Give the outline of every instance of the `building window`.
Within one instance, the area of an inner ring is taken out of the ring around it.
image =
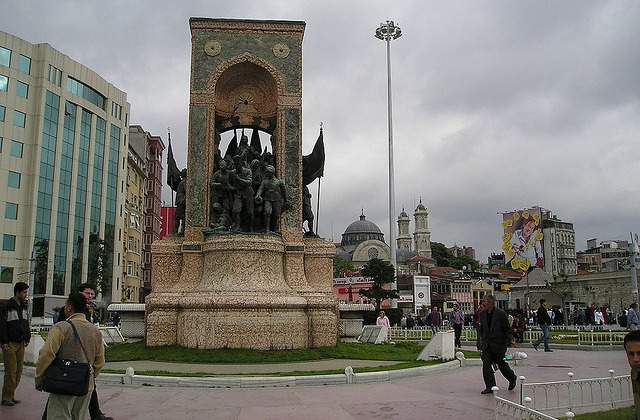
[[[104,110],[106,98],[101,94],[92,88],[85,84],[72,78],[67,78],[67,90],[75,95],[82,97],[100,108]]]
[[[12,51],[6,48],[2,47],[0,47],[0,65],[7,66],[5,67],[10,67],[11,59],[11,55]]]
[[[11,140],[11,146],[10,155],[14,157],[21,158],[23,157],[23,143],[19,142],[15,140]]]
[[[26,114],[22,112],[15,110],[14,109],[13,118],[13,124],[15,127],[24,128],[26,124]]]
[[[29,85],[20,81],[16,81],[16,96],[24,98],[28,98]]]
[[[16,237],[15,235],[7,234],[3,234],[3,251],[15,251],[15,247]]]
[[[20,54],[19,59],[19,70],[23,73],[30,75],[31,59],[28,57]]]
[[[114,102],[112,102],[112,104],[111,115],[116,118],[120,120],[121,120],[122,108],[122,106]],[[126,143],[126,139],[125,137],[125,141]]]
[[[0,283],[5,283],[12,284],[13,282],[13,267],[1,267],[0,270]]]
[[[8,90],[8,84],[9,80],[8,77],[4,76],[5,75],[0,75],[0,91],[7,92]]]
[[[18,214],[18,204],[9,202],[6,202],[5,207],[5,218],[8,219],[17,220]]]
[[[12,171],[8,171],[8,185],[9,187],[18,189],[20,188],[21,180],[21,174],[17,172]]]
[[[6,108],[4,106],[0,105],[0,122],[4,122],[5,120],[5,112]]]
[[[48,80],[53,84],[59,87],[61,86],[62,72],[57,68],[51,65],[49,65],[48,76]]]

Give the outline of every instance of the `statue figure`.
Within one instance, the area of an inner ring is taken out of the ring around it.
[[[241,138],[240,142],[236,151],[233,157],[239,157],[245,162],[247,161],[250,150],[248,138],[245,134],[243,129],[242,131]],[[237,167],[237,162],[236,165]]]
[[[254,193],[257,192],[263,180],[263,172],[261,160],[255,159],[251,161],[250,168],[252,176],[252,188]],[[256,202],[253,207],[254,213],[252,220],[254,224],[252,230],[256,229],[255,225],[256,221],[260,220],[263,213],[263,205]]]
[[[254,190],[252,184],[252,171],[245,164],[241,155],[236,155],[235,159],[235,170],[233,179],[235,187],[232,210],[233,216],[233,223],[232,230],[243,230],[247,229],[253,233],[254,211]]]
[[[264,221],[265,231],[277,232],[277,223],[282,212],[287,206],[287,197],[285,185],[283,181],[275,177],[275,168],[269,164],[265,169],[264,178],[256,194],[255,200],[257,204],[264,203]]]
[[[230,174],[234,169],[229,167],[229,161],[226,159],[221,159],[219,168],[214,174],[211,181],[211,191],[212,209],[211,226],[223,226],[227,229],[230,225],[230,216],[233,200],[233,193],[235,188],[232,184]]]
[[[308,231],[304,234],[307,236],[318,236],[313,232],[313,227],[314,215],[312,210],[311,199],[312,196],[307,186],[305,184],[303,192],[303,223],[307,220]]]
[[[184,233],[185,224],[186,202],[186,190],[187,170],[185,167],[180,173],[180,180],[177,188],[175,201],[176,205],[176,209],[174,221],[174,234]]]

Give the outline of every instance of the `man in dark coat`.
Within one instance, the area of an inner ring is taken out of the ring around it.
[[[0,310],[0,347],[2,351],[4,359],[4,380],[2,388],[2,399],[1,404],[4,406],[13,406],[21,401],[15,399],[15,392],[21,378],[25,350],[29,343],[31,337],[27,305],[28,285],[23,282],[19,282],[14,285],[14,295]]]
[[[545,302],[545,299],[540,299],[540,304],[539,308],[537,312],[537,320],[540,327],[542,331],[542,335],[533,345],[534,349],[538,352],[538,346],[542,343],[544,343],[544,352],[550,352],[554,351],[550,349],[548,342],[550,335],[550,326],[552,325],[552,321],[548,314]]]
[[[480,393],[485,394],[490,394],[493,392],[491,388],[496,385],[493,364],[496,364],[502,374],[509,382],[508,390],[512,390],[516,387],[517,378],[515,374],[504,359],[507,348],[511,343],[512,339],[512,333],[506,313],[495,306],[495,298],[491,295],[486,295],[483,299],[483,305],[484,309],[480,315],[480,326],[479,330],[480,336],[481,357],[483,364],[483,377],[485,384],[485,389]]]

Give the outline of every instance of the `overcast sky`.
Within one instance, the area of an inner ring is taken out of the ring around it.
[[[627,239],[629,230],[639,231],[640,50],[640,1],[330,1],[314,2],[292,1],[35,1],[24,0],[3,2],[0,29],[35,43],[45,42],[94,70],[128,94],[132,121],[166,140],[166,128],[170,125],[177,165],[185,164],[190,62],[189,16],[209,17],[306,20],[304,44],[303,137],[305,154],[310,152],[317,136],[320,121],[324,121],[327,162],[321,192],[320,235],[339,241],[345,228],[365,210],[366,217],[379,225],[388,240],[388,176],[385,47],[373,34],[380,22],[390,17],[402,27],[403,36],[392,44],[397,214],[404,207],[411,216],[420,196],[430,211],[431,240],[475,247],[480,259],[499,249],[500,219],[496,212],[538,205],[575,224],[577,249],[584,249],[586,238]]]

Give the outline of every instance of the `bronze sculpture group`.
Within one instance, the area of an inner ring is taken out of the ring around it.
[[[277,223],[281,214],[287,207],[287,192],[283,181],[276,177],[272,156],[266,149],[260,154],[260,148],[254,146],[260,142],[255,129],[251,147],[246,134],[242,133],[240,144],[236,147],[236,135],[228,147],[224,159],[217,153],[215,161],[217,170],[213,174],[210,185],[211,208],[210,227],[218,231],[247,232],[276,232],[278,228]]]
[[[217,132],[215,138],[217,149],[214,159],[214,172],[209,183],[210,193],[210,228],[215,232],[278,232],[278,222],[282,213],[288,209],[287,190],[283,181],[275,175],[275,157],[266,148],[262,149],[258,131],[254,128],[250,145],[243,129],[239,144],[235,132],[223,158],[220,151],[220,137]],[[303,157],[303,176],[305,184],[303,194],[303,221],[307,221],[308,228],[306,234],[314,236],[313,227],[314,216],[311,207],[311,195],[306,185],[322,175],[324,164],[324,149],[322,131],[312,154]],[[174,233],[185,233],[179,226],[184,226],[186,204],[185,185],[187,180],[186,169],[180,171],[180,180],[177,184],[175,225]]]

